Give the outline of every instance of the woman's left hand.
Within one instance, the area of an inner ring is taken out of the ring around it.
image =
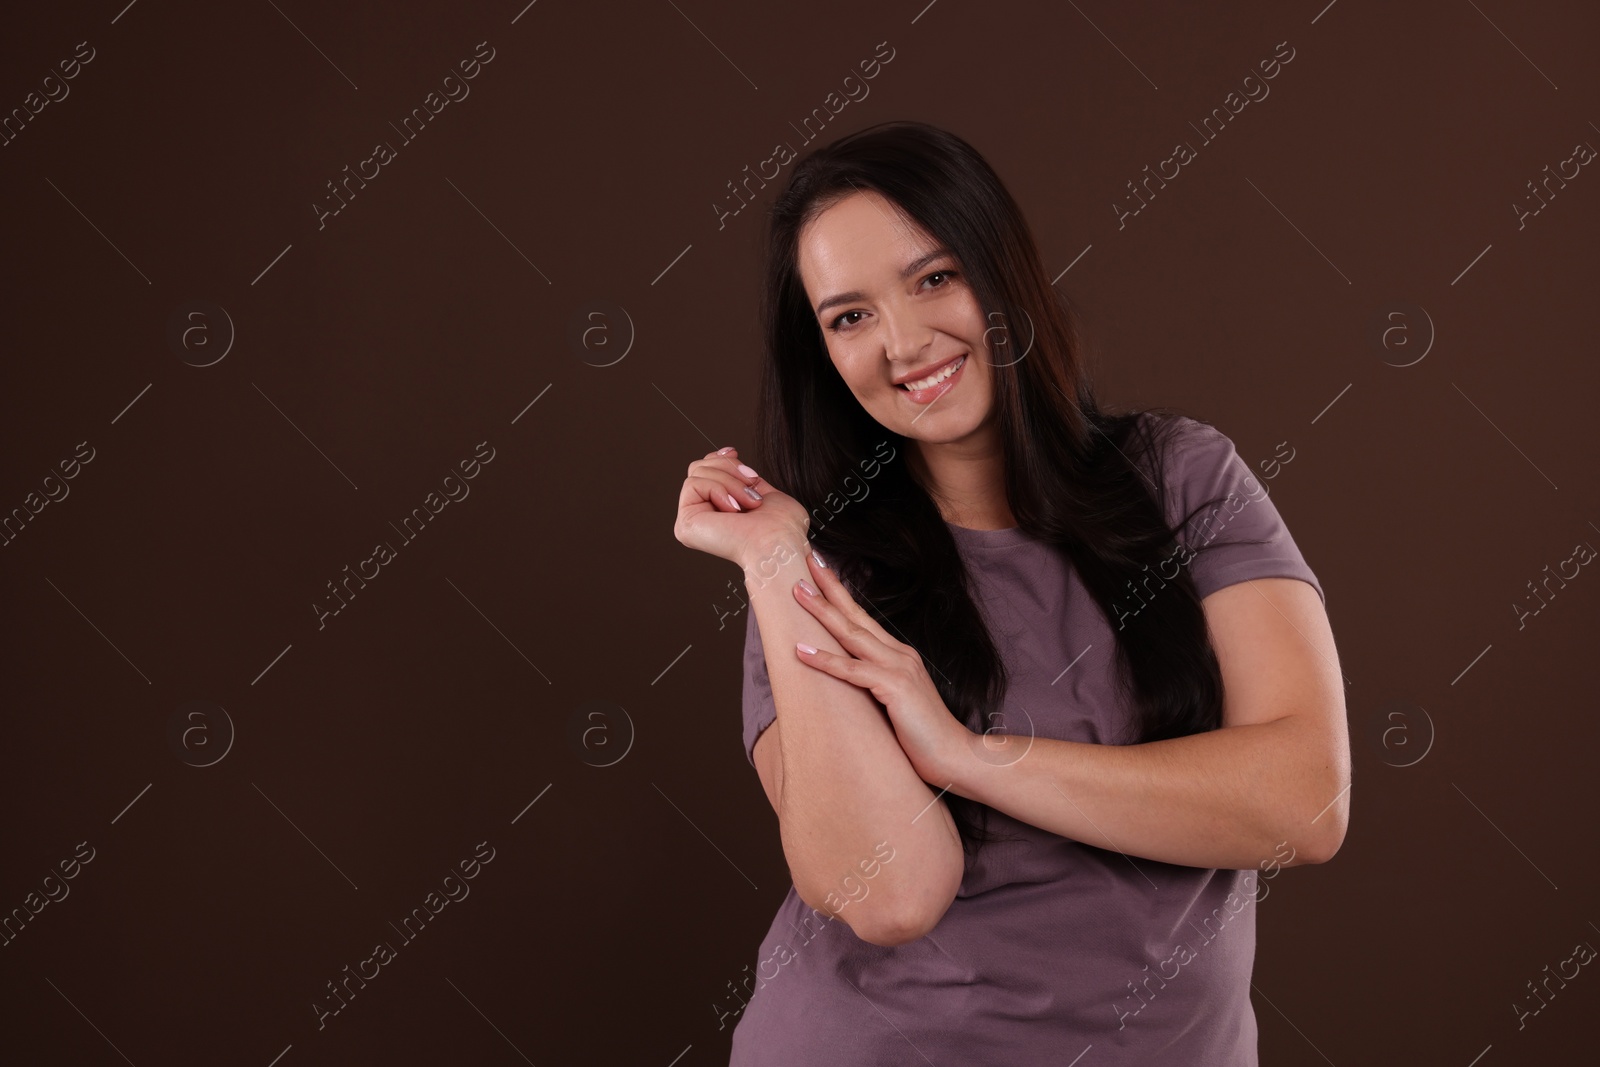
[[[843,655],[820,649],[810,654],[795,650],[799,660],[825,673],[866,690],[887,710],[893,729],[914,770],[926,782],[941,788],[949,785],[946,769],[954,758],[966,752],[973,732],[956,720],[940,696],[917,650],[891,637],[852,597],[834,570],[819,565],[812,551],[805,553],[816,596],[808,595],[797,581],[792,594],[837,639],[845,651]]]

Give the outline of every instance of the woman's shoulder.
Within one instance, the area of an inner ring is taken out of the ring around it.
[[[1226,463],[1235,450],[1234,443],[1224,432],[1208,421],[1169,410],[1151,409],[1140,412],[1137,419],[1140,429],[1136,448],[1147,463],[1157,459],[1172,481],[1181,482],[1187,480],[1184,472],[1197,469],[1211,470]]]
[[[1170,482],[1183,458],[1216,431],[1208,424],[1184,414],[1158,408],[1138,410],[1118,446],[1124,457],[1139,467],[1144,474],[1151,475],[1160,472],[1165,482]]]
[[[1172,411],[1156,410],[1140,412],[1141,432],[1128,452],[1129,458],[1142,468],[1155,490],[1159,484],[1167,521],[1179,526],[1195,510],[1249,481],[1249,473],[1229,436],[1208,421]]]
[[[1157,408],[1141,410],[1136,417],[1144,431],[1162,438],[1170,437],[1187,441],[1204,441],[1227,437],[1224,433],[1209,421],[1166,409]]]

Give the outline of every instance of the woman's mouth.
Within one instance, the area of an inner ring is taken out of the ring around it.
[[[967,357],[964,355],[925,378],[911,384],[897,386],[915,403],[922,405],[928,404],[952,389],[961,378]],[[933,383],[914,389],[909,386],[925,383],[931,379]]]

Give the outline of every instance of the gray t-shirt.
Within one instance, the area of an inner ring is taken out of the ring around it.
[[[744,977],[744,1006],[730,994],[718,1010],[724,1026],[737,1017],[730,1067],[949,1064],[1065,1067],[1092,1046],[1079,1067],[1184,1065],[1256,1067],[1258,1033],[1249,994],[1255,947],[1255,899],[1267,893],[1257,870],[1203,869],[1131,857],[1089,846],[991,810],[988,826],[1015,839],[984,844],[968,862],[956,899],[931,933],[906,945],[885,948],[860,940],[845,922],[805,905],[791,886]],[[979,605],[1010,672],[1003,730],[1079,742],[1116,743],[1133,711],[1113,682],[1114,627],[1056,552],[1016,529],[981,531],[951,525],[960,554],[976,579]],[[1247,579],[1289,576],[1321,588],[1266,492],[1223,433],[1180,415],[1182,427],[1167,461],[1169,523],[1215,496],[1229,498],[1193,518],[1179,540],[1196,553],[1189,565],[1201,596]],[[744,742],[747,758],[775,711],[760,635],[750,611],[744,657]],[[1237,538],[1270,538],[1267,544],[1230,544]]]

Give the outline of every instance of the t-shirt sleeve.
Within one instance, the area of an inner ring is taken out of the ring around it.
[[[1188,564],[1200,597],[1232,584],[1256,578],[1283,577],[1299,579],[1311,584],[1326,606],[1324,591],[1296,544],[1267,490],[1267,485],[1251,472],[1229,438],[1213,426],[1179,415],[1180,424],[1166,451],[1167,520],[1174,526],[1187,515],[1190,518],[1178,535],[1180,543],[1195,554]]]
[[[742,697],[743,719],[743,742],[748,760],[754,768],[753,750],[761,732],[775,721],[776,711],[764,657],[764,649],[753,608],[746,608],[747,625],[743,659],[743,686]]]

